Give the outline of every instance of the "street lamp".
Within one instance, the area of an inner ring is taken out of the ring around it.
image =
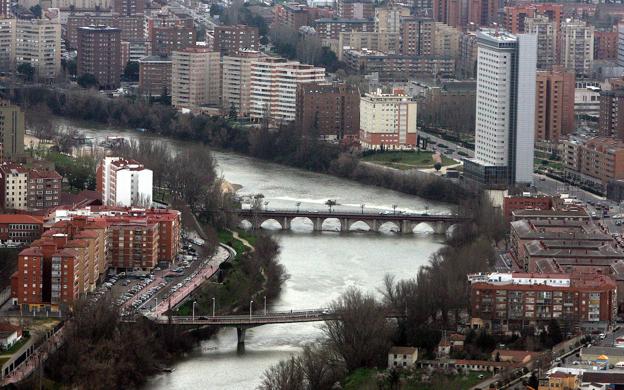
[[[195,301],[193,301],[192,306],[192,319],[194,323],[195,317],[195,306],[197,302]]]
[[[395,204],[392,205],[393,211],[393,213],[396,214],[396,208],[399,206]]]
[[[266,317],[267,313],[267,298],[268,297],[264,296],[264,314]]]
[[[250,321],[252,317],[252,308],[254,301],[252,300],[250,302],[249,313]]]
[[[364,210],[365,204],[362,204],[360,205],[361,209],[361,213],[364,214]]]
[[[301,206],[301,202],[297,202],[296,205],[297,209],[297,213],[299,213],[300,207]]]
[[[212,316],[215,317],[215,312],[216,302],[215,297],[212,297]]]

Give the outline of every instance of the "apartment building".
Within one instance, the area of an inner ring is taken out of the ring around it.
[[[609,181],[612,180],[620,180],[624,179],[624,141],[608,137],[595,137],[588,139],[581,139],[574,137],[570,137],[562,141],[563,155],[563,167],[566,174],[569,179],[574,181],[578,184],[592,186],[596,189],[604,192]]]
[[[359,121],[360,113],[360,95],[358,87],[341,83],[335,83],[315,82],[299,84],[297,88],[297,97],[296,126],[304,134],[308,134],[326,140],[353,140],[358,138],[360,125]]]
[[[538,71],[536,77],[535,139],[539,141],[545,141],[558,142],[562,136],[572,132],[575,126],[574,99],[575,83],[575,73],[560,66],[555,66],[552,70]]]
[[[465,78],[475,78],[477,69],[477,59],[478,49],[476,33],[468,32],[460,34],[459,43],[459,51],[457,69],[458,76],[461,76]]]
[[[180,109],[198,110],[203,106],[220,106],[220,100],[221,78],[220,57],[220,53],[203,47],[190,47],[172,52],[171,94],[173,106]]]
[[[570,70],[574,70],[577,76],[587,76],[591,75],[594,58],[594,27],[581,20],[571,19],[562,22],[560,31],[561,49],[560,59],[563,66]]]
[[[265,55],[260,52],[254,51],[243,50],[234,55],[222,57],[222,106],[225,112],[230,112],[233,107],[239,117],[249,117],[250,113],[251,73],[251,64]]]
[[[435,22],[432,18],[418,17],[412,16],[414,17],[406,17],[401,19],[400,29],[401,41],[401,54],[411,56],[428,56],[433,54],[433,38]],[[368,47],[368,49],[374,50],[374,48]]]
[[[78,28],[78,41],[77,72],[78,76],[89,74],[94,76],[100,88],[107,89],[117,89],[120,85],[120,78],[125,64],[122,64],[121,47],[121,29],[104,26],[88,26]]]
[[[150,222],[145,218],[110,217],[106,219],[111,225],[109,228],[109,238],[111,245],[108,255],[108,261],[111,267],[119,269],[126,269],[130,270],[135,269],[149,270],[154,268],[157,264],[158,260],[158,245],[159,235],[157,223]]]
[[[121,41],[132,43],[133,45],[140,44],[145,47],[145,17],[141,15],[125,16],[120,16],[92,14],[76,14],[68,16],[65,31],[65,42],[70,49],[77,49],[78,45],[78,28],[90,26],[106,26],[121,29]]]
[[[139,59],[139,89],[140,93],[148,96],[171,95],[171,84],[172,62],[171,58],[167,56],[147,56]]]
[[[145,0],[113,0],[113,13],[124,16],[139,15],[143,15],[145,10]]]
[[[171,55],[173,51],[179,51],[183,49],[196,46],[196,38],[193,18],[188,14],[164,8],[156,14],[146,16],[146,35],[150,48],[149,53],[152,55]]]
[[[624,88],[616,87],[615,89],[609,90],[603,90],[599,92],[599,129],[600,135],[607,137],[615,137],[622,140],[624,139]]]
[[[434,31],[432,37],[432,55],[435,56],[455,58],[459,55],[459,38],[461,33],[457,28],[446,25],[442,23],[436,22],[434,25]]]
[[[0,153],[2,157],[11,160],[19,157],[23,155],[24,149],[25,120],[24,113],[19,106],[13,105],[6,101],[0,100],[0,143],[2,144],[0,148]]]
[[[374,51],[378,51],[391,54],[398,54],[400,51],[400,35],[397,33],[361,32],[341,32],[337,42],[332,41],[331,49],[335,52],[339,60],[343,61],[344,50],[352,49],[353,50],[360,50],[364,48]]]
[[[618,56],[618,33],[617,29],[612,31],[594,31],[594,60],[616,60]]]
[[[363,74],[377,73],[380,81],[386,82],[393,81],[406,81],[411,78],[418,76],[443,77],[452,77],[455,73],[455,61],[452,57],[438,56],[411,56],[387,54],[366,49],[358,50],[349,50],[343,51],[343,60],[351,72]]]
[[[471,326],[500,332],[517,331],[527,326],[543,326],[553,319],[574,324],[582,323],[613,322],[617,314],[616,284],[610,277],[602,275],[570,274],[493,273],[469,275],[471,295]]]
[[[402,18],[410,16],[410,8],[402,6],[387,6],[383,7],[376,7],[374,11],[375,15],[374,16],[375,25],[374,30],[383,33],[399,33],[400,31]]]
[[[46,19],[18,19],[16,23],[16,51],[15,58],[17,66],[26,63],[31,65],[35,70],[35,76],[39,80],[43,82],[54,80],[59,74],[61,69],[61,25],[57,22]]]
[[[217,26],[214,28],[213,39],[213,51],[219,52],[223,55],[234,55],[243,50],[250,50],[255,51],[260,49],[258,28],[245,25],[235,25],[233,26]]]
[[[350,32],[361,31],[365,32],[370,31],[374,31],[374,21],[371,19],[358,19],[336,18],[322,18],[316,20],[314,24],[315,29],[319,38],[323,40],[334,40],[338,39],[341,32]]]
[[[412,149],[416,147],[417,135],[417,102],[410,97],[399,92],[388,94],[384,94],[379,89],[375,92],[365,94],[360,100],[360,142],[363,148],[370,149]]]
[[[7,73],[15,71],[16,39],[16,19],[0,16],[0,73]]]
[[[9,162],[3,162],[0,166],[0,203],[4,209],[26,210],[28,207],[28,170],[21,165],[21,164]]]
[[[28,170],[28,183],[27,206],[29,210],[42,209],[47,209],[58,206],[60,203],[60,198],[62,183],[62,177],[59,173],[52,169],[32,168]]]
[[[152,200],[152,188],[153,172],[134,160],[128,160],[118,157],[104,157],[99,163],[96,169],[96,184],[97,190],[102,196],[102,203],[109,206],[135,206],[150,207]]]
[[[273,26],[286,26],[294,30],[299,30],[300,27],[305,26],[312,26],[315,19],[333,16],[331,10],[324,8],[315,8],[293,2],[286,2],[288,3],[276,4],[274,7],[274,13]]]
[[[475,136],[475,158],[465,160],[464,169],[464,177],[478,185],[490,187],[503,187],[516,183],[533,183],[533,155],[535,128],[535,103],[537,40],[536,35],[513,35],[506,32],[492,29],[485,29],[477,32],[478,54]]]
[[[267,118],[276,123],[294,121],[296,117],[296,105],[297,85],[302,83],[315,82],[321,82],[325,80],[325,69],[303,64],[296,61],[289,61],[285,59],[272,57],[261,59],[251,63],[251,84],[250,107],[250,118],[258,120]]]
[[[498,20],[499,3],[495,0],[470,0],[468,3],[468,16],[467,21],[469,25],[478,26],[490,26],[492,22]]]
[[[513,34],[517,34],[527,32],[525,23],[527,18],[534,18],[535,16],[542,15],[546,16],[555,23],[555,29],[559,30],[563,17],[563,4],[549,3],[545,3],[543,4],[521,4],[513,6],[508,6],[504,7],[504,29]]]
[[[371,0],[337,0],[336,2],[337,18],[354,19],[373,19],[374,15],[375,3]]]
[[[547,70],[559,62],[559,52],[558,27],[555,21],[551,21],[546,15],[536,15],[535,17],[527,18],[525,20],[525,27],[526,33],[535,34],[537,35],[537,69],[542,69]]]

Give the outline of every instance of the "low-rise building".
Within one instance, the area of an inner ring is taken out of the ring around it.
[[[469,275],[471,300],[471,325],[476,328],[484,328],[499,332],[508,332],[522,329],[527,326],[542,326],[554,319],[574,324],[583,323],[611,323],[615,320],[617,312],[616,284],[610,277],[602,275],[572,274],[494,273]]]
[[[412,347],[407,347],[393,346],[388,353],[388,367],[391,368],[395,367],[402,368],[412,367],[418,359],[418,348]]]
[[[0,323],[0,349],[5,350],[9,349],[19,341],[22,337],[22,331],[21,327],[11,324],[7,322],[2,322],[4,323]]]
[[[412,149],[416,147],[417,135],[417,102],[410,97],[401,93],[384,94],[379,90],[373,93],[368,93],[360,99],[360,141],[363,148],[370,149]]]
[[[525,193],[518,195],[509,195],[504,197],[503,202],[503,213],[508,222],[512,217],[512,213],[516,210],[549,210],[553,208],[553,198],[547,195],[527,193]]]
[[[29,244],[40,238],[43,230],[43,219],[42,217],[25,214],[0,214],[0,243],[4,245],[9,244]]]
[[[596,137],[585,139],[574,137],[570,137],[562,141],[562,160],[564,171],[569,180],[573,180],[576,184],[590,186],[605,193],[608,182],[612,180],[619,180],[624,179],[624,141],[608,137]]]
[[[349,70],[355,73],[365,74],[378,73],[380,81],[405,81],[418,76],[443,77],[452,77],[455,73],[455,61],[452,57],[438,56],[408,56],[396,54],[387,54],[366,49],[356,50],[349,49],[343,51],[343,59]]]

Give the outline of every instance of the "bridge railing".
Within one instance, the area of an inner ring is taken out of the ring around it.
[[[353,216],[382,216],[391,217],[395,216],[414,217],[437,217],[460,218],[465,218],[465,217],[453,214],[431,213],[427,212],[423,213],[399,211],[395,212],[391,211],[369,212],[346,211],[336,210],[331,211],[319,209],[311,210],[283,209],[268,209],[270,210],[262,209],[258,210],[250,209],[238,209],[236,210],[229,210],[230,212],[234,212],[242,214],[253,214],[251,213],[268,214],[310,215],[314,214],[325,215],[332,214],[330,215]]]

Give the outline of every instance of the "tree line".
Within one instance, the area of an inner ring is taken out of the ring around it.
[[[92,91],[75,90],[60,92],[44,88],[23,88],[15,91],[11,98],[29,112],[36,112],[79,120],[91,121],[117,127],[134,128],[145,128],[148,132],[177,139],[202,143],[210,147],[238,152],[249,156],[318,172],[331,174],[366,184],[383,187],[433,200],[454,203],[471,196],[462,186],[436,176],[410,172],[401,172],[360,162],[357,153],[339,145],[327,143],[309,136],[310,132],[298,130],[292,125],[284,125],[272,131],[265,127],[251,128],[239,126],[222,117],[202,115],[183,114],[168,106],[123,97],[109,98]],[[40,121],[46,123],[45,118]]]

